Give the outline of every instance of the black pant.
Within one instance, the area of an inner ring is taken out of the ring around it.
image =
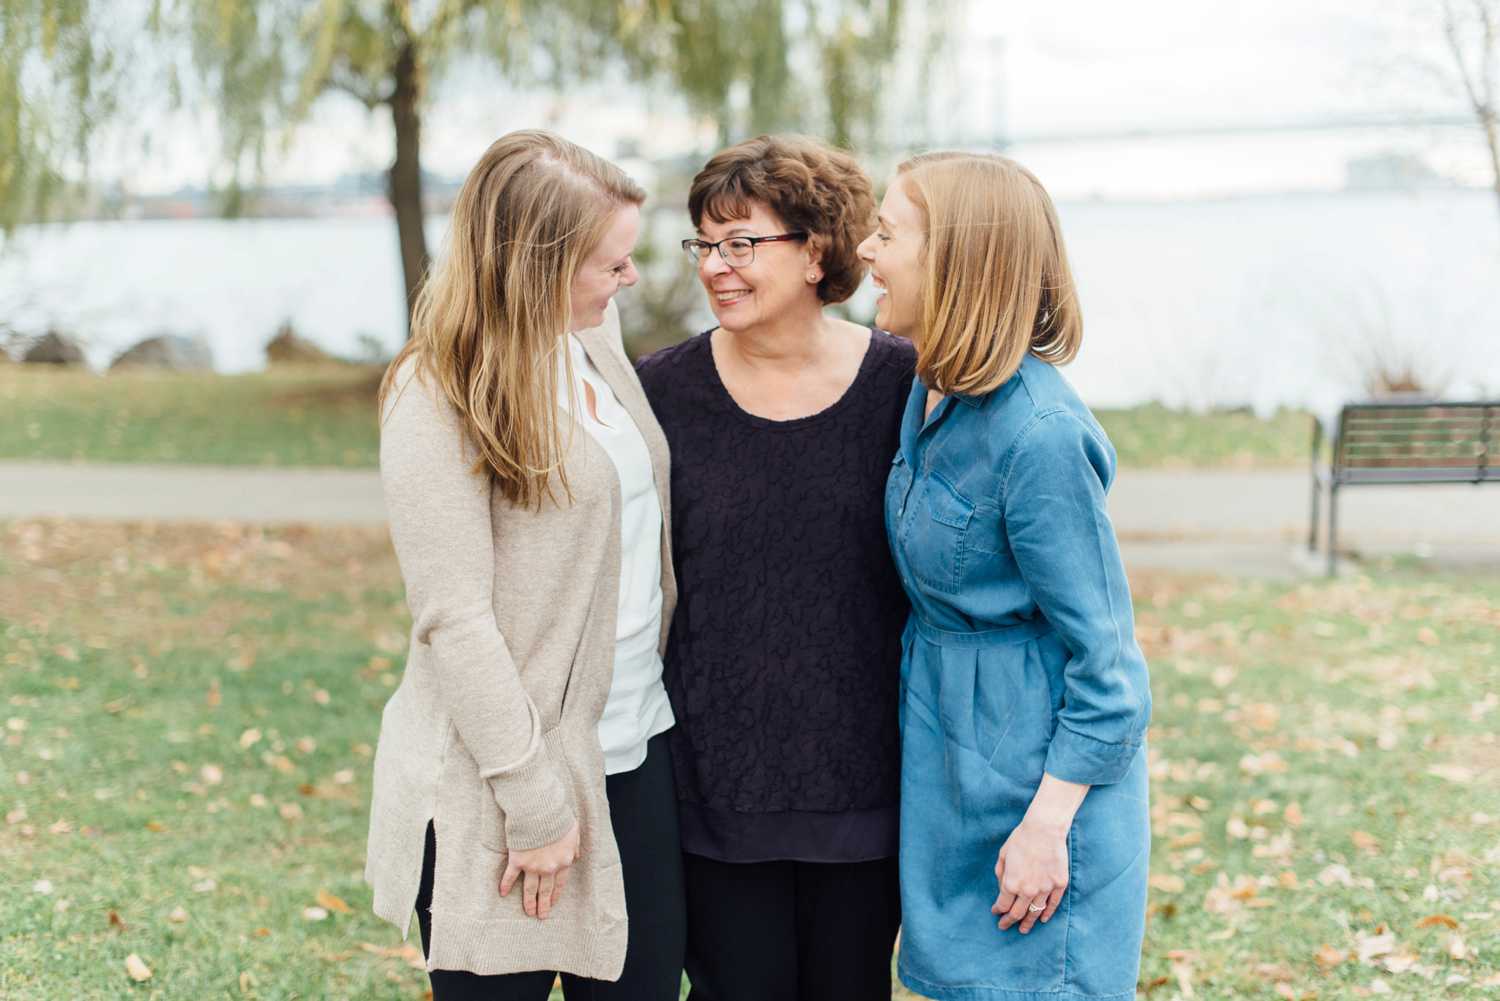
[[[610,982],[564,974],[562,978],[566,1001],[678,1001],[682,973],[685,935],[682,869],[674,784],[669,751],[664,733],[649,740],[647,760],[636,770],[605,777],[614,834],[620,851],[629,924],[626,961],[620,981]],[[429,973],[434,1001],[546,1001],[557,974],[551,971],[484,976],[465,971],[434,970]],[[430,911],[435,860],[435,833],[429,822],[417,911],[424,953],[429,952],[431,931]]]
[[[692,987],[688,1001],[889,1001],[891,994],[891,958],[900,918],[897,859],[855,863],[809,863],[801,862],[727,863],[689,854],[683,855],[689,923],[686,968]]]

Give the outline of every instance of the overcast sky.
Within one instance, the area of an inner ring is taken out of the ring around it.
[[[1442,57],[1422,27],[1421,10],[1435,8],[1438,0],[1408,0],[1379,6],[1348,0],[1267,0],[1259,3],[1194,0],[1046,0],[970,0],[958,48],[928,99],[956,120],[928,124],[932,132],[952,127],[951,136],[1008,133],[1020,137],[1108,133],[1121,130],[1281,123],[1407,111],[1463,112],[1455,91],[1444,91],[1418,64]],[[1065,196],[1197,194],[1273,188],[1338,186],[1347,156],[1389,149],[1420,154],[1448,173],[1479,180],[1478,137],[1448,132],[1269,136],[1064,147],[1022,146],[1015,153],[1050,163]],[[424,161],[429,170],[460,176],[495,136],[514,127],[545,125],[611,156],[622,139],[648,137],[662,154],[705,148],[714,135],[712,123],[695,121],[672,99],[621,99],[595,88],[564,95],[518,95],[484,72],[461,72],[442,89],[424,127]],[[346,171],[385,167],[391,145],[388,120],[340,99],[327,99],[268,169],[271,181],[328,180]],[[124,142],[101,161],[100,176],[122,176],[138,191],[204,183],[214,165],[204,115],[152,119],[150,153]],[[890,95],[896,109],[922,97],[903,92],[897,81]],[[890,142],[902,145],[902,113],[895,115]]]

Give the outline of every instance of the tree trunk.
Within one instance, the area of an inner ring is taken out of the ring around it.
[[[419,106],[422,85],[416,43],[408,38],[399,51],[394,69],[394,87],[390,102],[396,145],[395,159],[389,173],[388,196],[395,212],[406,296],[408,332],[412,307],[429,261],[423,224],[423,199],[420,148],[421,123]]]
[[[1492,170],[1491,180],[1493,189],[1497,199],[1497,207],[1500,207],[1500,119],[1492,110],[1483,120]]]

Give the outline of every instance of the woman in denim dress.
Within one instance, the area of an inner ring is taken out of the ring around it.
[[[968,1001],[1129,1001],[1134,998],[1146,906],[1149,832],[1145,731],[1151,707],[1146,665],[1134,637],[1131,598],[1105,502],[1117,459],[1104,432],[1057,369],[1079,350],[1081,318],[1054,207],[1034,175],[1003,157],[931,153],[903,163],[882,205],[879,228],[860,248],[882,293],[876,321],[884,329],[912,337],[918,349],[917,372],[888,482],[885,519],[897,567],[914,608],[903,637],[901,710],[902,752],[900,869],[903,921],[899,976],[909,988],[930,997]]]

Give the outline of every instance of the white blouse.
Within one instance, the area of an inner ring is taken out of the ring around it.
[[[662,679],[663,667],[658,651],[663,601],[660,585],[662,516],[650,456],[639,429],[590,360],[581,342],[570,333],[567,337],[574,377],[571,394],[561,353],[558,357],[559,406],[572,413],[576,398],[580,423],[607,453],[617,469],[622,499],[621,565],[614,676],[598,729],[608,775],[631,771],[645,761],[648,739],[672,727],[674,719]],[[589,412],[585,383],[593,389],[598,420]]]

